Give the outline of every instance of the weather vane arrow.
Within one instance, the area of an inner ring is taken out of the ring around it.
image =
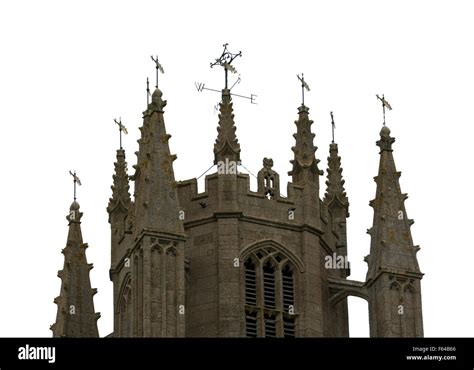
[[[155,64],[156,70],[156,84],[155,88],[158,88],[158,81],[159,73],[160,73],[164,74],[164,70],[162,66],[159,61],[158,56],[153,57],[152,55],[151,58]]]
[[[219,66],[223,67],[224,71],[225,79],[225,85],[224,90],[228,90],[231,91],[235,85],[241,82],[240,73],[237,78],[237,79],[232,86],[228,89],[228,73],[237,74],[237,70],[232,63],[236,58],[242,56],[242,52],[236,53],[237,54],[231,53],[228,49],[228,45],[227,43],[223,45],[224,49],[220,57],[214,60],[216,61],[210,63],[210,67]],[[204,83],[199,82],[195,82],[195,86],[198,92],[205,90],[221,93],[222,91],[215,89],[206,87]],[[230,93],[231,96],[241,97],[242,98],[249,99],[252,104],[257,104],[256,99],[257,95],[253,94],[246,96],[233,93]],[[216,104],[215,110],[217,106]]]
[[[302,72],[301,77],[298,74],[297,77],[301,83],[302,93],[302,104],[304,107],[304,102],[305,90],[309,92],[310,91],[310,87],[309,86],[306,82],[304,78],[304,74]]]
[[[74,189],[74,201],[76,201],[76,184],[80,186],[82,185],[80,180],[76,173],[76,171],[72,172],[73,171],[69,171],[70,175],[73,177]]]
[[[128,134],[128,132],[125,126],[122,124],[121,117],[118,119],[120,120],[114,119],[114,122],[118,125],[119,129],[120,143],[120,149],[122,149],[122,131],[124,134]]]
[[[392,108],[391,106],[385,98],[383,94],[381,98],[377,93],[376,96],[380,101],[381,101],[383,110],[383,126],[387,125],[386,124],[385,115],[385,109],[392,110]]]

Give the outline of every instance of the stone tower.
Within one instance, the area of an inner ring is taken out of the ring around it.
[[[128,176],[124,149],[117,150],[111,197],[107,208],[111,230],[111,264],[110,273],[114,294],[114,337],[349,337],[347,296],[356,296],[369,301],[370,336],[423,336],[421,305],[420,273],[410,231],[411,220],[407,218],[404,202],[407,196],[401,193],[392,153],[393,139],[388,128],[384,126],[377,144],[380,148],[380,163],[375,200],[370,203],[374,210],[374,223],[369,232],[371,239],[367,278],[364,282],[349,279],[347,220],[349,216],[349,200],[345,190],[338,144],[330,143],[325,194],[321,200],[320,179],[324,172],[319,169],[313,124],[305,104],[298,107],[292,163],[286,197],[281,194],[280,176],[273,168],[273,160],[266,156],[257,177],[257,190],[251,190],[249,174],[239,172],[241,153],[234,116],[231,90],[222,89],[214,154],[215,173],[206,174],[203,191],[199,192],[196,178],[176,182],[172,165],[177,156],[170,154],[164,116],[165,100],[157,87],[144,113],[134,175]],[[64,327],[66,298],[61,298],[57,322],[53,330],[56,335],[73,335],[58,329]],[[81,286],[80,294],[92,298],[87,274],[87,282]],[[79,228],[80,213],[70,223],[70,230]],[[74,332],[89,335],[88,321],[83,321],[83,328]],[[71,290],[62,288],[61,297],[67,297]],[[70,238],[80,243],[75,230]],[[130,196],[130,180],[134,185],[133,197]],[[78,213],[78,205],[73,204],[71,210]]]
[[[206,176],[204,192],[198,193],[196,178],[175,183],[172,164],[176,157],[170,154],[164,121],[162,93],[157,88],[144,115],[135,174],[130,178],[135,182],[134,201],[130,200],[124,150],[117,151],[112,197],[108,209],[112,232],[112,259],[111,278],[114,284],[114,336],[265,337],[291,336],[336,337],[349,335],[347,296],[354,295],[369,301],[371,336],[422,336],[421,300],[418,268],[409,230],[410,222],[406,217],[391,150],[392,139],[387,128],[383,128],[380,141],[381,157],[376,199],[371,203],[375,210],[371,252],[367,259],[369,270],[366,283],[349,280],[347,225],[349,201],[345,191],[338,145],[330,143],[325,197],[320,200],[320,178],[323,173],[319,168],[309,108],[302,104],[298,109],[290,183],[285,198],[280,193],[280,181],[271,158],[265,158],[257,179],[257,191],[250,190],[249,175],[239,172],[241,147],[237,139],[231,92],[223,88],[214,153],[215,173]]]
[[[80,207],[77,201],[74,200],[70,207],[70,211],[67,217],[69,224],[69,229],[66,247],[61,251],[64,255],[64,265],[63,269],[58,271],[58,276],[61,280],[61,286],[60,295],[53,300],[57,307],[57,314],[56,321],[50,328],[53,332],[53,337],[98,337],[97,321],[100,317],[100,313],[95,313],[93,301],[93,296],[97,293],[97,289],[92,289],[89,276],[89,272],[94,266],[87,263],[86,254],[87,244],[83,242],[80,221],[83,214],[79,211]]]

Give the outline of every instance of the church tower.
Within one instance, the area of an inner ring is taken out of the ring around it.
[[[173,166],[176,156],[170,154],[169,139],[164,120],[165,101],[157,86],[144,113],[134,175],[128,176],[124,149],[117,150],[111,197],[107,208],[111,230],[111,263],[110,276],[114,289],[114,337],[349,337],[347,296],[356,296],[369,301],[371,336],[422,336],[420,281],[422,277],[416,258],[417,247],[413,246],[410,230],[411,220],[407,219],[404,202],[407,196],[401,193],[392,153],[393,139],[385,126],[377,143],[381,150],[376,197],[371,203],[374,210],[374,223],[369,232],[372,238],[366,282],[349,280],[347,222],[349,215],[349,200],[345,190],[338,144],[333,141],[329,146],[326,192],[321,200],[320,178],[323,174],[318,165],[317,150],[309,109],[304,103],[304,87],[310,90],[302,77],[303,101],[298,108],[290,175],[286,197],[281,194],[280,177],[270,156],[265,157],[257,178],[257,189],[251,190],[250,174],[239,172],[241,165],[241,147],[237,138],[232,99],[238,96],[228,88],[228,72],[236,69],[230,64],[240,54],[231,54],[225,44],[223,55],[210,65],[222,67],[225,73],[225,86],[221,94],[213,163],[216,171],[205,175],[203,190],[198,191],[198,178],[175,182]],[[130,196],[130,180],[134,182],[133,197]]]
[[[399,181],[401,173],[396,170],[392,148],[395,138],[391,137],[389,128],[383,125],[377,145],[380,149],[380,159],[378,175],[374,178],[377,185],[376,195],[370,204],[374,211],[373,225],[368,231],[371,237],[370,253],[366,258],[368,269],[366,280],[369,302],[370,337],[423,337],[423,330],[420,281],[423,275],[420,271],[416,255],[420,247],[413,245],[410,227],[414,221],[408,218],[404,203],[408,196],[401,192]]]
[[[100,313],[95,313],[93,300],[93,296],[97,293],[97,289],[92,289],[89,274],[94,265],[87,263],[86,252],[88,245],[83,242],[80,224],[83,213],[79,211],[80,207],[78,202],[74,200],[70,207],[69,215],[66,217],[69,222],[69,229],[66,246],[62,251],[64,255],[64,265],[63,269],[58,271],[58,276],[61,280],[61,286],[60,295],[53,300],[57,307],[57,314],[56,321],[50,328],[53,332],[53,337],[98,337],[97,321],[100,317]]]

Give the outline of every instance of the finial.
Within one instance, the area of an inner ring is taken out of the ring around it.
[[[331,118],[332,132],[332,142],[334,145],[334,134],[335,124],[332,110],[330,113]]]
[[[234,54],[228,51],[227,46],[228,48],[228,42],[223,45],[224,49],[222,54],[219,58],[215,59],[215,62],[211,62],[210,65],[211,68],[217,65],[221,66],[224,68],[225,74],[225,88],[227,91],[228,87],[228,71],[231,71],[233,73],[237,73],[237,71],[233,65],[232,67],[232,63],[236,57],[242,56],[242,52],[240,50],[238,54]]]
[[[310,89],[309,85],[305,82],[304,78],[304,74],[302,72],[301,77],[298,74],[297,77],[300,81],[301,82],[302,94],[302,106],[304,106],[304,94],[305,88],[309,93]]]
[[[81,208],[80,207],[79,203],[75,200],[74,200],[70,207],[70,211],[77,211]]]
[[[162,96],[163,94],[160,89],[156,89],[152,95],[152,104],[154,107],[154,109],[158,109],[158,111],[162,111],[165,106],[166,106],[167,102],[167,101],[162,99]]]
[[[83,213],[79,212],[80,207],[79,203],[75,200],[71,203],[69,210],[70,211],[66,217],[69,223],[70,222],[74,221],[79,222],[82,216],[82,214]]]
[[[156,84],[155,88],[158,89],[158,81],[159,73],[160,71],[163,75],[164,74],[164,70],[162,66],[159,62],[158,56],[153,57],[152,55],[151,58],[155,63],[156,69]]]
[[[121,120],[121,116],[117,122],[117,119],[114,119],[114,121],[119,127],[120,145],[120,149],[122,149],[122,132],[123,130],[124,134],[128,134],[128,132],[126,128],[122,123]]]
[[[148,76],[146,80],[146,84],[147,88],[146,86],[147,100],[147,107],[149,104],[149,99],[151,95],[149,85],[149,80]]]
[[[391,131],[387,126],[383,126],[381,130],[380,135],[382,137],[389,137],[391,132]]]
[[[76,171],[72,172],[73,171],[69,171],[70,175],[73,176],[74,188],[74,201],[76,201],[76,185],[77,183],[80,187],[82,185],[80,180],[78,176],[76,175]]]
[[[383,126],[380,132],[380,139],[376,143],[381,149],[381,151],[392,151],[392,145],[395,141],[395,138],[391,137],[390,135],[391,131],[390,130],[387,126]]]
[[[382,103],[383,113],[383,125],[384,127],[386,123],[385,118],[385,108],[389,109],[387,110],[392,110],[392,108],[390,104],[389,104],[387,100],[386,101],[383,94],[381,98],[377,93],[376,96]]]

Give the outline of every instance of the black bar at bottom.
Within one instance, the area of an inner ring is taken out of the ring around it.
[[[85,339],[59,338],[0,338],[0,369],[61,369],[80,368],[109,369],[113,367],[136,369],[165,368],[191,365],[193,369],[216,365],[220,368],[236,368],[249,369],[259,365],[267,369],[271,367],[296,370],[302,367],[316,369],[353,369],[357,368],[400,369],[474,369],[474,338],[433,338],[391,339],[353,338],[335,339],[331,338],[289,339],[239,339],[235,338],[195,339],[169,339],[149,338],[137,339],[115,338]]]

